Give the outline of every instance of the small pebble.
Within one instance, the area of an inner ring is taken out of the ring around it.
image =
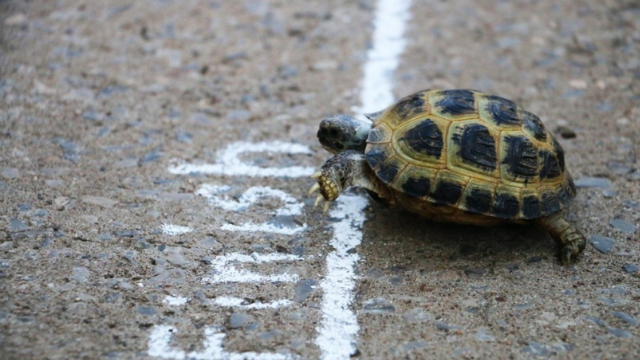
[[[237,109],[229,112],[227,116],[227,120],[232,121],[245,121],[251,118],[251,114],[249,111],[241,109]]]
[[[613,111],[615,107],[610,103],[608,102],[604,102],[604,101],[596,104],[596,110],[599,112],[606,113],[604,112],[609,112]]]
[[[435,324],[437,329],[440,330],[447,331],[451,331],[460,330],[464,328],[461,326],[451,324],[443,322],[437,321]]]
[[[255,319],[252,315],[244,313],[232,313],[229,319],[229,326],[231,329],[242,328],[246,327],[251,324],[255,323]]]
[[[193,136],[191,133],[180,130],[177,130],[174,134],[175,140],[181,143],[191,143],[193,138]]]
[[[140,160],[140,165],[145,165],[156,161],[164,156],[164,153],[159,149],[155,149],[151,151],[142,156]]]
[[[640,271],[640,266],[633,264],[626,264],[621,268],[627,273],[632,274],[636,273]]]
[[[608,254],[612,251],[616,241],[612,238],[606,237],[599,235],[592,235],[588,240],[596,250],[604,254]]]
[[[480,327],[477,332],[476,335],[476,339],[480,341],[491,342],[491,341],[495,341],[495,336],[491,335],[489,332],[489,328],[487,327]]]
[[[104,114],[98,112],[93,110],[90,110],[83,113],[82,116],[84,119],[92,121],[99,122],[105,119],[105,118]]]
[[[299,281],[295,288],[294,301],[298,303],[304,302],[314,291],[317,284],[315,280],[309,279],[306,279]]]
[[[567,139],[571,139],[576,138],[576,132],[572,129],[566,126],[559,126],[556,128],[556,132],[559,133],[562,138]]]
[[[157,312],[155,308],[154,307],[146,306],[138,306],[137,309],[136,309],[139,314],[147,316],[155,315]]]
[[[546,346],[542,344],[535,342],[529,342],[527,346],[523,349],[523,352],[536,356],[548,356],[550,353]]]
[[[613,328],[611,327],[607,329],[610,333],[617,337],[626,338],[631,338],[633,337],[631,333],[625,330],[621,329]]]
[[[108,198],[97,196],[84,196],[81,200],[85,203],[87,204],[99,206],[105,208],[111,208],[118,203],[116,200],[113,200]]]
[[[429,342],[421,341],[412,341],[402,345],[401,348],[405,351],[412,351],[414,350],[423,348],[428,347],[431,345]]]
[[[594,177],[585,177],[576,180],[575,183],[576,187],[583,188],[611,188],[611,182],[608,178]]]
[[[14,168],[2,168],[2,171],[0,172],[3,177],[9,179],[16,178],[20,177],[20,173],[18,169]]]
[[[613,311],[613,315],[619,318],[630,325],[635,326],[637,326],[640,322],[638,319],[631,317],[631,316],[624,312],[619,311],[615,311],[614,313]]]
[[[112,233],[117,237],[126,237],[133,238],[137,233],[137,231],[133,230],[116,230]]]
[[[628,178],[633,181],[637,181],[640,180],[640,169],[636,169],[635,171],[628,175]]]
[[[410,323],[423,322],[431,320],[432,316],[432,315],[421,308],[415,308],[411,310],[410,310],[403,315],[403,318],[405,322]]]
[[[622,219],[612,219],[609,224],[617,230],[628,234],[634,234],[636,230],[636,226],[633,224]]]
[[[485,273],[486,272],[484,269],[480,268],[472,268],[470,269],[465,269],[464,271],[466,275],[470,278],[478,278],[482,277]]]
[[[607,164],[607,168],[614,174],[619,175],[623,175],[631,172],[632,168],[629,166],[619,162],[610,162]]]
[[[91,271],[85,267],[74,267],[73,270],[72,279],[78,282],[83,283],[87,282],[91,274]]]
[[[389,301],[384,298],[380,297],[381,298],[377,298],[365,301],[362,310],[364,313],[373,314],[390,314],[395,313],[395,307]]]
[[[30,228],[21,220],[17,218],[9,218],[8,230],[11,232],[25,231],[26,230]]]
[[[606,189],[602,191],[602,193],[604,198],[613,198],[617,195],[617,191],[616,191],[612,189]]]

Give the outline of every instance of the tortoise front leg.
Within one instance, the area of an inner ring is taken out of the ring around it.
[[[311,176],[318,181],[309,190],[309,195],[319,190],[320,193],[316,199],[315,206],[323,199],[327,201],[324,206],[325,212],[328,207],[330,202],[336,199],[342,191],[351,186],[360,186],[376,194],[382,199],[389,203],[394,203],[391,193],[385,185],[378,180],[366,161],[364,155],[357,151],[350,150],[339,153],[330,159],[322,166],[320,171]]]
[[[568,265],[583,251],[586,245],[586,240],[584,236],[575,226],[564,219],[561,212],[538,220],[539,225],[549,232],[549,234],[561,245],[560,258],[563,265]]]

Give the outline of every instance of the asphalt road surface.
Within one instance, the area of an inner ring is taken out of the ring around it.
[[[640,359],[640,4],[635,0],[505,0],[301,1],[88,0],[0,1],[0,359],[445,359]],[[317,125],[324,116],[341,113],[356,115],[381,109],[401,97],[423,88],[469,88],[507,97],[539,116],[565,149],[567,166],[578,186],[578,194],[566,216],[586,234],[589,244],[576,265],[560,266],[556,245],[547,233],[535,227],[505,226],[486,228],[434,223],[409,213],[384,207],[356,189],[342,196],[324,214],[306,193],[314,181],[308,177],[330,156],[316,141]]]

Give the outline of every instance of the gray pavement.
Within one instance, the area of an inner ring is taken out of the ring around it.
[[[354,190],[323,214],[306,194],[313,181],[307,177],[329,157],[315,139],[318,121],[326,115],[358,112],[365,101],[367,52],[378,44],[373,34],[379,10],[378,1],[89,1],[65,0],[45,2],[0,1],[0,359],[229,359],[342,358],[383,359],[465,358],[472,359],[640,359],[640,97],[640,5],[630,0],[540,1],[412,1],[402,38],[406,43],[385,83],[394,99],[424,88],[471,88],[508,97],[539,116],[565,149],[567,165],[580,190],[567,215],[589,237],[589,245],[576,265],[559,266],[553,239],[537,228],[514,226],[482,228],[437,223],[369,201],[363,191]]]

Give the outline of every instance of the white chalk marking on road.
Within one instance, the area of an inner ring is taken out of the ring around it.
[[[179,174],[186,175],[191,173],[214,174],[222,174],[232,176],[237,176],[241,175],[257,177],[302,177],[311,175],[315,171],[313,167],[296,166],[286,167],[263,167],[247,163],[239,157],[244,153],[275,153],[298,154],[311,154],[311,150],[307,146],[299,144],[277,141],[270,142],[251,143],[247,142],[238,142],[230,144],[227,148],[218,152],[215,164],[199,164],[179,163],[169,166],[168,171],[173,174]]]
[[[246,309],[256,309],[277,308],[289,306],[293,303],[289,300],[285,299],[281,299],[277,300],[267,303],[263,303],[258,301],[248,304],[243,304],[247,301],[245,299],[236,297],[227,297],[221,296],[211,300],[211,303],[214,305],[226,307],[234,307]]]
[[[291,354],[269,353],[258,353],[254,352],[234,353],[226,352],[221,345],[226,334],[217,332],[219,330],[214,327],[205,327],[204,332],[203,351],[193,351],[188,352],[171,346],[172,337],[177,333],[176,327],[167,325],[157,325],[153,327],[148,343],[148,356],[164,359],[181,360],[249,360],[286,360],[298,358]]]
[[[160,229],[164,232],[162,233],[173,236],[180,235],[191,232],[194,230],[188,227],[171,224],[162,224]]]
[[[295,198],[284,191],[267,187],[252,187],[248,189],[236,200],[224,195],[219,195],[230,190],[229,186],[219,186],[211,184],[204,184],[194,193],[206,198],[212,205],[231,211],[242,211],[247,209],[250,205],[254,204],[263,197],[274,197],[279,199],[284,203],[283,207],[278,208],[274,215],[279,216],[299,215],[300,214],[304,204],[296,200]]]
[[[268,197],[274,197],[279,199],[285,204],[274,212],[274,216],[293,216],[301,214],[304,204],[298,201],[292,196],[282,190],[274,189],[267,187],[252,187],[246,190],[237,200],[223,194],[229,191],[230,187],[225,185],[221,186],[212,184],[204,184],[194,193],[205,198],[214,206],[218,207],[231,211],[243,211],[253,204],[257,203],[261,198]],[[267,232],[288,235],[292,235],[303,231],[307,229],[307,223],[291,227],[282,225],[276,222],[256,224],[252,222],[249,222],[238,225],[232,224],[226,224],[222,225],[221,229],[229,231],[260,232]]]
[[[361,93],[361,105],[352,109],[359,117],[364,118],[364,114],[379,111],[395,102],[392,91],[393,75],[399,63],[399,57],[403,53],[406,43],[404,35],[406,24],[410,17],[409,9],[411,5],[411,0],[379,0],[377,7],[374,21],[373,46],[367,53],[367,61],[364,66],[364,75]]]
[[[321,324],[317,329],[319,333],[315,341],[322,352],[321,359],[349,359],[356,349],[355,344],[359,328],[355,314],[350,308],[354,297],[355,279],[354,267],[359,259],[358,253],[350,253],[350,251],[358,246],[362,239],[362,228],[365,218],[363,210],[368,205],[368,200],[360,196],[343,195],[336,200],[337,206],[330,211],[331,218],[340,219],[332,224],[333,236],[330,242],[334,249],[327,257],[327,272],[324,279],[319,283],[324,293],[322,300],[322,319]]]
[[[275,262],[287,262],[304,260],[304,258],[295,255],[275,253],[265,254],[252,253],[251,255],[236,253],[232,253],[216,257],[211,265],[214,268],[213,275],[202,279],[203,282],[210,283],[238,282],[245,283],[276,282],[294,282],[298,280],[298,275],[294,274],[282,274],[264,275],[243,269],[238,269],[231,263],[254,263],[259,264]]]
[[[167,296],[161,301],[164,303],[168,305],[175,306],[181,306],[187,304],[190,300],[190,298],[179,296]]]
[[[360,244],[362,237],[361,228],[365,220],[363,212],[368,200],[362,197],[341,195],[338,199],[338,206],[330,212],[332,217],[340,220],[333,224],[333,237],[330,244],[336,249],[327,256],[327,274],[320,284],[324,292],[322,304],[322,321],[318,330],[319,334],[315,341],[321,351],[321,358],[326,360],[343,359],[348,360],[356,350],[355,344],[359,328],[356,315],[350,308],[354,294],[355,280],[354,267],[359,259],[357,253],[347,253]],[[373,46],[368,52],[361,92],[361,105],[353,109],[357,116],[381,110],[382,107],[390,105],[394,100],[392,91],[393,75],[406,44],[404,37],[405,24],[409,18],[409,10],[412,0],[378,0],[374,21]]]
[[[276,224],[256,224],[252,222],[248,222],[241,225],[225,224],[221,226],[222,230],[230,231],[243,232],[263,232],[280,234],[285,235],[293,235],[297,233],[301,232],[307,229],[307,225],[306,224],[296,227],[287,227]]]

